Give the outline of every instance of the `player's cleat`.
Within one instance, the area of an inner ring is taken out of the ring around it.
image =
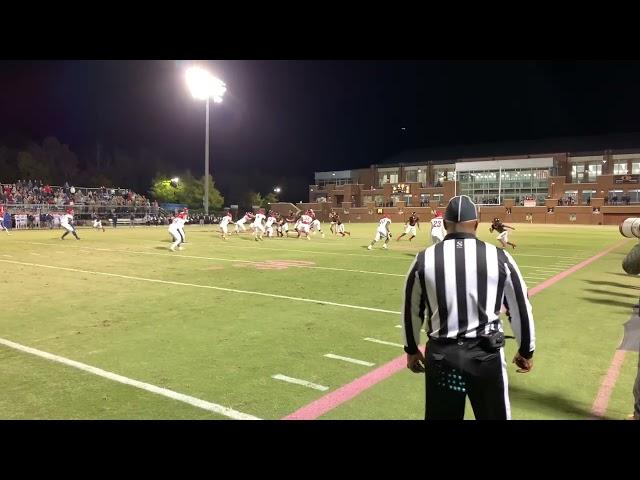
[[[171,251],[175,252],[175,247],[171,246],[170,249]]]
[[[321,235],[321,238],[325,239],[323,238],[325,238],[325,234],[323,232]]]
[[[178,250],[183,250],[184,249],[181,244],[178,248]]]
[[[381,248],[386,249],[388,248],[387,245],[388,244],[383,244],[383,247]]]
[[[368,250],[372,250],[372,246],[370,244],[367,248]]]

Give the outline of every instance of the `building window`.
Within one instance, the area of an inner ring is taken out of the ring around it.
[[[583,181],[584,179],[585,170],[585,166],[582,164],[576,164],[572,165],[572,173],[571,177],[572,179],[572,183],[579,183]]]
[[[608,200],[609,204],[615,205],[622,204],[622,197],[623,191],[621,190],[610,190],[608,193]]]
[[[434,186],[442,186],[442,182],[446,180],[451,181],[455,180],[455,171],[454,166],[450,168],[440,168],[434,169],[434,177],[433,182]]]
[[[421,167],[404,167],[405,175],[405,182],[416,182],[420,183],[422,187],[426,186],[427,178],[427,166]]]
[[[640,190],[634,189],[635,190],[630,190],[627,192],[629,197],[630,203],[640,203]]]
[[[378,174],[378,187],[388,183],[395,184],[399,182],[398,168],[394,168],[390,169],[378,169],[377,176]]]
[[[584,190],[582,191],[583,203],[589,205],[591,201],[591,197],[595,196],[596,192],[595,190]]]
[[[588,163],[588,172],[587,179],[589,183],[591,183],[595,182],[598,176],[602,175],[602,164],[603,163],[599,162]]]
[[[613,174],[616,175],[626,175],[627,173],[628,168],[627,166],[627,162],[616,162],[614,165],[614,170]]]
[[[633,162],[632,165],[632,169],[631,173],[634,174],[640,174],[640,162]]]
[[[382,207],[384,202],[384,197],[381,195],[376,195],[374,199],[376,207]]]

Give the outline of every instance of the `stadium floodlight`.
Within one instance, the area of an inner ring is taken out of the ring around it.
[[[177,183],[179,182],[179,178],[177,177],[175,177],[171,179],[172,182]]]
[[[215,103],[221,103],[226,90],[226,84],[221,80],[215,77],[205,70],[199,67],[190,67],[186,73],[186,80],[191,93],[194,98],[200,100],[207,100],[212,97]]]
[[[204,196],[203,201],[205,214],[208,215],[209,203],[209,184],[208,180],[209,176],[209,110],[210,99],[213,98],[214,103],[221,103],[224,95],[227,89],[225,83],[221,80],[215,77],[205,70],[199,67],[191,67],[186,72],[186,79],[188,87],[193,97],[198,100],[206,100],[206,124],[205,147],[205,167]]]
[[[272,190],[276,193],[280,193],[281,192],[281,188],[280,187],[276,187]]]

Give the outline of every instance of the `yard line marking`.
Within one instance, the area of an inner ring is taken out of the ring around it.
[[[307,254],[324,254],[329,255],[352,256],[371,258],[377,259],[388,259],[395,260],[404,259],[406,256],[394,255],[374,256],[371,254],[343,253],[337,252],[329,252],[310,250],[290,249],[265,247],[234,245],[230,245],[226,248],[243,248],[247,249],[270,250],[282,252],[299,252]],[[415,250],[415,254],[419,253],[419,250]],[[367,245],[361,245],[364,247]]]
[[[324,355],[324,357],[334,359],[345,361],[347,362],[365,366],[373,366],[376,364],[374,363],[343,356],[342,356],[329,353]]]
[[[304,386],[310,388],[322,391],[325,391],[329,389],[329,387],[317,384],[303,380],[290,377],[281,374],[277,374],[270,377],[277,380],[284,381],[290,383]]]
[[[402,312],[363,306],[344,304],[322,300],[312,299],[259,292],[207,285],[189,283],[147,278],[103,272],[91,271],[67,267],[64,267],[0,259],[0,262],[28,266],[53,269],[74,272],[128,279],[147,282],[208,289],[236,293],[264,296],[267,297],[284,299],[309,303],[314,303],[324,305],[328,305],[361,310],[398,315]]]
[[[314,254],[346,255],[350,256],[371,257],[371,255],[365,254],[340,253],[336,252],[327,252],[306,250],[284,249],[264,247],[240,246],[234,246],[234,248],[243,248],[267,250],[287,251],[291,251]],[[519,254],[513,254],[514,257],[536,257],[553,258],[557,259],[558,255]],[[392,259],[397,259],[404,258],[404,256],[385,255],[385,256],[374,257],[377,261],[379,258]],[[417,250],[413,252],[413,250],[403,250],[407,253],[418,253],[422,250]],[[574,258],[579,259],[584,258],[579,256],[573,257],[565,257],[566,258]]]
[[[166,256],[169,257],[191,259],[199,259],[230,262],[254,264],[263,263],[239,259],[234,259],[214,257],[197,256],[193,255],[183,254],[151,252],[97,248],[92,249],[83,247],[79,250],[94,250],[121,253],[152,255]],[[406,277],[406,274],[402,274],[382,272],[348,269],[333,267],[312,266],[304,265],[295,265],[291,264],[289,268],[303,268],[350,272],[352,273],[373,274],[377,275],[401,277]]]
[[[355,397],[406,367],[406,355],[401,355],[385,364],[306,405],[286,416],[282,419],[303,420],[309,420],[316,419]],[[596,255],[587,259],[568,270],[557,275],[537,285],[529,290],[530,297],[553,285],[572,273],[594,262],[627,242],[627,240],[622,240]]]
[[[404,345],[396,343],[381,340],[373,338],[367,337],[363,340],[375,343],[404,348]]]
[[[557,259],[559,257],[556,255],[550,255],[530,254],[512,253],[513,258],[524,257],[536,257],[553,258]],[[580,260],[584,258],[583,256],[575,256],[571,257],[567,256],[564,256],[564,258],[569,258],[573,259]]]
[[[611,394],[618,378],[623,364],[626,351],[617,349],[607,372],[603,379],[591,409],[592,416],[595,418],[602,418],[606,412]]]
[[[552,266],[541,266],[523,265],[518,265],[521,269],[525,268],[540,269],[552,269],[563,270],[563,269],[558,267]]]
[[[0,344],[27,353],[91,373],[113,381],[128,385],[153,393],[186,403],[199,408],[223,415],[233,419],[244,420],[259,420],[259,418],[210,402],[164,388],[136,380],[95,367],[63,357],[26,346],[1,338],[0,339]]]

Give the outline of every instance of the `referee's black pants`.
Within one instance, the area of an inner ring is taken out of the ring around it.
[[[511,418],[510,410],[506,366],[503,348],[491,350],[481,345],[479,339],[439,341],[432,339],[427,343],[426,368],[426,387],[425,420],[462,420],[464,416],[466,395],[468,395],[476,420],[506,420]]]

